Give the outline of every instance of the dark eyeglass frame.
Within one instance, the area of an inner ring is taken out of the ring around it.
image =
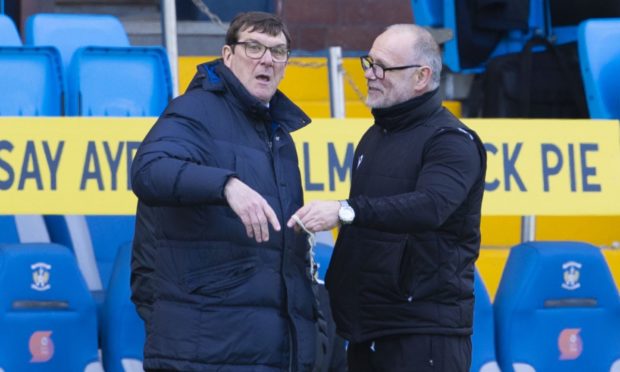
[[[371,69],[376,78],[382,80],[385,76],[385,72],[389,71],[409,69],[410,68],[416,68],[423,67],[423,65],[415,64],[402,66],[390,67],[385,67],[379,64],[373,62],[372,58],[367,55],[360,57],[361,66],[364,71]]]
[[[291,52],[287,49],[286,54],[286,58],[283,60],[276,60],[274,57],[273,49],[281,48],[283,46],[281,45],[269,47],[259,42],[255,41],[238,41],[231,44],[232,48],[236,45],[243,45],[245,54],[248,58],[256,60],[262,59],[267,50],[271,51],[270,52],[271,56],[273,62],[283,63],[288,61]],[[263,49],[264,47],[263,51],[259,57],[253,57],[248,54],[247,49],[247,45],[251,45],[249,44],[261,46]]]

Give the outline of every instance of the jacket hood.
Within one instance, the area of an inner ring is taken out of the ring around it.
[[[267,106],[255,97],[251,95],[243,85],[227,66],[225,66],[221,58],[216,60],[206,63],[197,66],[197,72],[186,90],[202,89],[217,94],[221,94],[227,91],[231,93],[237,106],[249,115],[264,120],[276,122],[290,132],[294,131],[303,127],[310,123],[311,119],[295,104],[279,90],[277,90]]]
[[[389,131],[396,130],[408,126],[412,123],[422,123],[436,111],[441,108],[441,98],[438,93],[439,89],[435,89],[420,96],[410,99],[406,101],[387,108],[372,109],[372,113],[375,119],[375,124]]]

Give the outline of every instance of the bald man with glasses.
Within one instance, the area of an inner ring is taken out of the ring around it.
[[[338,333],[349,341],[347,356],[350,372],[469,371],[471,363],[471,342],[474,295],[474,264],[480,248],[480,221],[486,163],[485,149],[478,136],[442,106],[439,88],[442,63],[439,48],[428,31],[414,25],[393,25],[376,38],[368,55],[360,58],[368,89],[366,104],[372,109],[374,123],[363,136],[355,151],[349,199],[337,201],[314,201],[299,209],[288,223],[289,228],[298,220],[311,232],[341,227],[326,277],[326,284]]]

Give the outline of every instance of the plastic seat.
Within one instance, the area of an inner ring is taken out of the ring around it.
[[[443,46],[443,62],[453,73],[475,73],[482,72],[485,67],[485,63],[475,66],[463,66],[459,52],[458,36],[459,34],[456,9],[456,0],[412,0],[412,7],[416,24],[427,27],[452,29],[453,38],[447,41]],[[546,23],[544,15],[545,0],[531,0],[528,22],[528,30],[512,30],[502,37],[498,44],[490,55],[489,58],[509,53],[518,52],[533,35],[541,35],[546,33]]]
[[[334,249],[333,244],[328,244],[319,242],[315,245],[314,249],[315,257],[314,256],[315,261],[318,265],[318,277],[321,283],[324,281],[327,269],[331,260],[331,257]]]
[[[63,76],[58,52],[54,48],[11,47],[0,47],[0,97],[0,116],[58,116],[63,114],[63,97],[64,93],[62,77]]]
[[[86,46],[112,46],[125,47],[130,45],[128,37],[122,24],[118,18],[110,15],[64,14],[48,14],[43,13],[30,16],[27,20],[26,27],[26,44],[37,46],[55,46],[61,54],[63,67],[66,72],[74,53],[78,48]]]
[[[110,216],[56,215],[45,215],[44,219],[50,236],[51,241],[69,247],[75,254],[80,268],[85,278],[88,288],[94,292],[106,290],[111,276],[115,258],[120,247],[131,242],[133,238],[135,225],[135,216],[126,216],[114,215]]]
[[[0,244],[29,243],[49,243],[50,241],[49,235],[43,218],[41,215],[0,215]]]
[[[512,248],[501,279],[494,304],[496,332],[496,350],[499,363],[502,371],[609,371],[616,372],[620,371],[620,322],[620,298],[605,260],[599,249],[589,244],[576,242],[530,242]]]
[[[9,371],[85,371],[90,372],[103,371],[98,355],[97,338],[97,323],[94,303],[79,272],[73,256],[67,248],[53,244],[25,244],[0,246],[0,330],[0,370]]]
[[[549,7],[548,14],[549,32],[551,39],[560,44],[578,41],[578,27],[580,23],[587,20],[605,18],[616,18],[620,17],[620,2],[607,0],[572,0],[570,5],[564,0],[545,0]]]
[[[102,348],[103,364],[106,372],[121,372],[142,371],[143,352],[145,340],[145,327],[143,321],[139,317],[135,307],[130,298],[131,294],[130,283],[131,244],[125,244],[118,251],[112,272],[104,305],[102,321]]]
[[[607,19],[593,19],[582,22],[579,26],[578,35],[578,47],[581,69],[589,112],[592,118],[603,119],[620,119],[620,100],[617,95],[620,90],[620,18],[609,18]]]
[[[412,0],[411,2],[415,23],[421,25],[429,27],[443,27],[444,22],[443,19],[443,2],[436,0]]]
[[[73,251],[88,288],[95,301],[100,329],[102,325],[104,304],[115,258],[120,247],[131,242],[133,238],[135,221],[135,216],[94,216],[72,215],[46,215],[44,218],[51,241],[68,247]]]
[[[496,361],[495,344],[495,338],[493,310],[488,292],[478,271],[475,271],[474,288],[475,299],[474,312],[474,322],[472,340],[472,359],[471,372],[499,372],[500,370]]]
[[[170,71],[167,56],[163,48],[155,47],[133,47],[121,48],[85,47],[77,50],[69,70],[68,101],[68,115],[97,116],[159,116],[164,110],[172,96],[172,87]]]
[[[15,25],[11,18],[3,14],[0,14],[0,46],[21,46],[22,44],[19,34]]]

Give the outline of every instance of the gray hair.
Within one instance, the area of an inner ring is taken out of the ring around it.
[[[413,43],[410,47],[412,48],[413,54],[420,62],[430,66],[432,73],[429,89],[432,90],[436,89],[440,83],[442,64],[441,52],[439,46],[432,36],[429,31],[424,28],[417,25],[409,24],[396,24],[388,27],[387,30],[391,30],[401,32],[405,32],[411,34]]]

